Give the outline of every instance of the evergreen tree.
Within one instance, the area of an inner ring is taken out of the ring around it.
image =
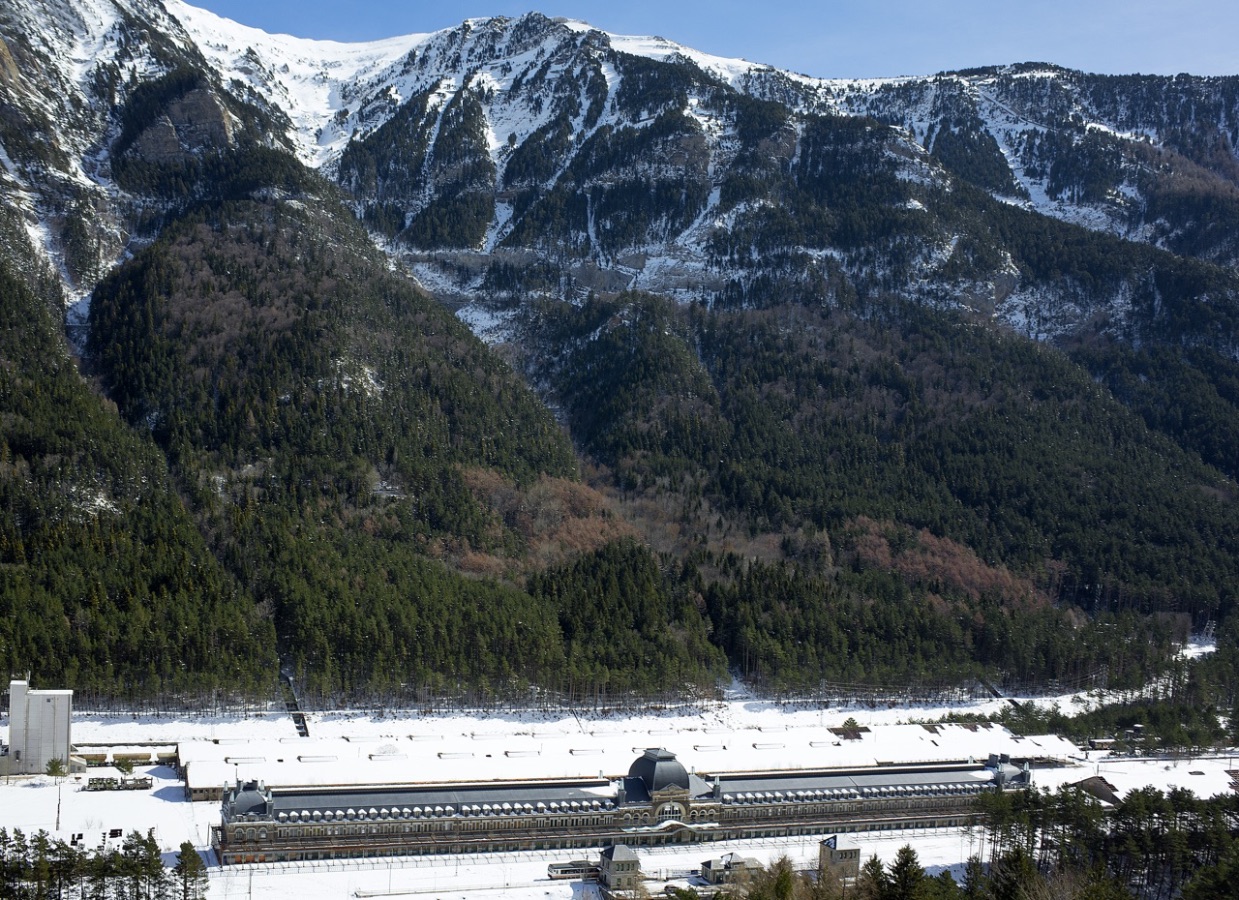
[[[905,844],[897,853],[895,861],[890,865],[886,889],[883,893],[883,900],[922,900],[926,896],[925,885],[925,873],[919,862],[916,852],[910,845]]]
[[[890,883],[887,872],[879,857],[875,854],[869,858],[861,868],[856,884],[858,900],[885,900],[889,889]]]
[[[966,900],[982,900],[986,895],[986,875],[984,866],[980,858],[974,855],[967,860],[965,867],[962,897]]]
[[[989,895],[995,900],[1024,900],[1035,887],[1040,884],[1041,879],[1032,859],[1022,846],[1016,846],[1013,850],[999,858],[992,866],[989,879]]]
[[[187,840],[180,845],[176,864],[172,871],[176,885],[176,900],[204,900],[208,887],[207,868],[193,844]]]

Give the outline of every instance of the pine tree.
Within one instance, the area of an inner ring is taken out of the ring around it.
[[[993,865],[990,875],[990,895],[996,900],[1020,900],[1040,884],[1041,879],[1029,854],[1019,845],[1003,856]]]
[[[888,889],[883,896],[894,900],[920,900],[925,894],[923,883],[924,879],[924,870],[920,864],[916,853],[910,845],[906,844],[898,850],[896,858],[889,868]]]
[[[861,900],[885,900],[890,883],[881,861],[875,854],[862,866],[857,882],[857,897]]]
[[[176,886],[176,897],[180,900],[204,900],[208,887],[207,868],[191,842],[187,840],[180,845],[177,862],[173,870]]]
[[[981,900],[986,894],[986,876],[984,866],[979,857],[973,855],[967,861],[964,876],[963,897],[967,900]]]

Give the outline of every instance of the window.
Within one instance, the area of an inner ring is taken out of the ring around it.
[[[684,812],[683,807],[676,803],[666,803],[660,809],[658,813],[658,820],[661,822],[672,820],[681,820],[684,816]]]

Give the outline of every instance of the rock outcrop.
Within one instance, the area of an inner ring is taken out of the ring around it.
[[[167,112],[141,133],[132,149],[143,161],[160,164],[178,163],[204,151],[222,149],[233,145],[233,127],[231,118],[225,106],[212,91],[197,88],[168,105]]]

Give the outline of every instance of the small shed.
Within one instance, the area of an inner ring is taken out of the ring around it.
[[[763,868],[761,863],[757,859],[749,857],[742,857],[733,853],[720,858],[704,861],[701,866],[701,876],[708,884],[715,885],[732,884],[738,882],[744,883],[750,876]]]

